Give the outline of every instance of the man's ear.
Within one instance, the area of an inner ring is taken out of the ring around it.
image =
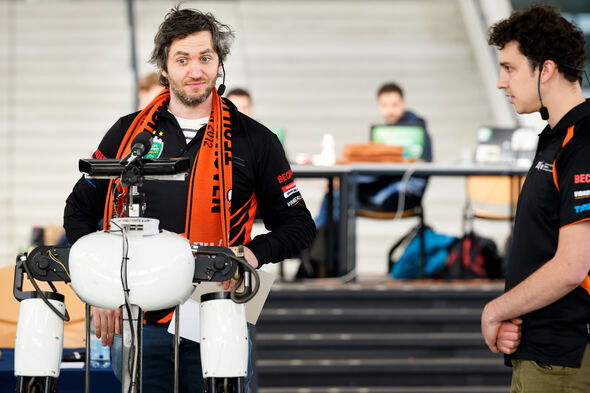
[[[541,83],[544,83],[550,80],[558,71],[558,67],[556,63],[552,60],[545,60],[542,66],[541,75]]]

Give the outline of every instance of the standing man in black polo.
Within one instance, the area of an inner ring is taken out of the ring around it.
[[[536,156],[521,191],[514,226],[514,235],[507,268],[505,293],[485,306],[482,316],[482,333],[489,348],[494,352],[505,352],[507,364],[514,366],[511,392],[541,393],[546,392],[590,392],[590,211],[590,104],[582,94],[581,81],[586,54],[583,34],[577,27],[563,18],[555,6],[535,5],[515,12],[509,18],[494,25],[490,31],[489,44],[499,48],[500,73],[497,87],[503,89],[518,113],[531,113],[539,111],[548,124],[540,135]]]

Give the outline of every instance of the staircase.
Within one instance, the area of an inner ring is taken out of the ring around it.
[[[424,393],[454,392],[459,393],[493,393],[509,391],[511,369],[504,366],[502,357],[491,353],[487,348],[480,333],[480,315],[484,304],[501,293],[502,285],[497,283],[475,284],[444,284],[428,282],[424,283],[341,284],[329,283],[275,285],[256,327],[256,365],[258,392],[263,393],[385,392]]]

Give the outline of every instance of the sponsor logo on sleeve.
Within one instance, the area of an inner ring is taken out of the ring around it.
[[[299,193],[298,189],[294,181],[282,187],[283,195],[284,193],[284,198],[287,199],[293,195],[294,194]]]
[[[107,157],[98,149],[94,152],[93,156],[94,158],[99,159],[106,159]]]
[[[291,179],[293,175],[293,174],[292,170],[290,170],[286,172],[277,176],[277,179],[280,184],[281,184]]]
[[[590,183],[590,173],[582,173],[580,174],[574,174],[574,182],[575,184],[586,183]]]
[[[577,199],[581,199],[590,197],[590,190],[580,190],[578,191],[574,191],[574,198]]]
[[[587,204],[578,205],[574,206],[574,209],[576,213],[581,213],[586,211],[590,211],[590,203],[585,203]]]
[[[292,206],[296,204],[303,199],[302,198],[300,195],[298,195],[291,200],[287,202],[287,204],[288,206]]]

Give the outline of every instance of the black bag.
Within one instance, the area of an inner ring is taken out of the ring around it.
[[[498,254],[496,245],[493,240],[479,236],[473,232],[469,232],[459,239],[450,247],[448,260],[438,276],[441,278],[458,279],[485,278],[503,278],[502,265],[502,259]]]

